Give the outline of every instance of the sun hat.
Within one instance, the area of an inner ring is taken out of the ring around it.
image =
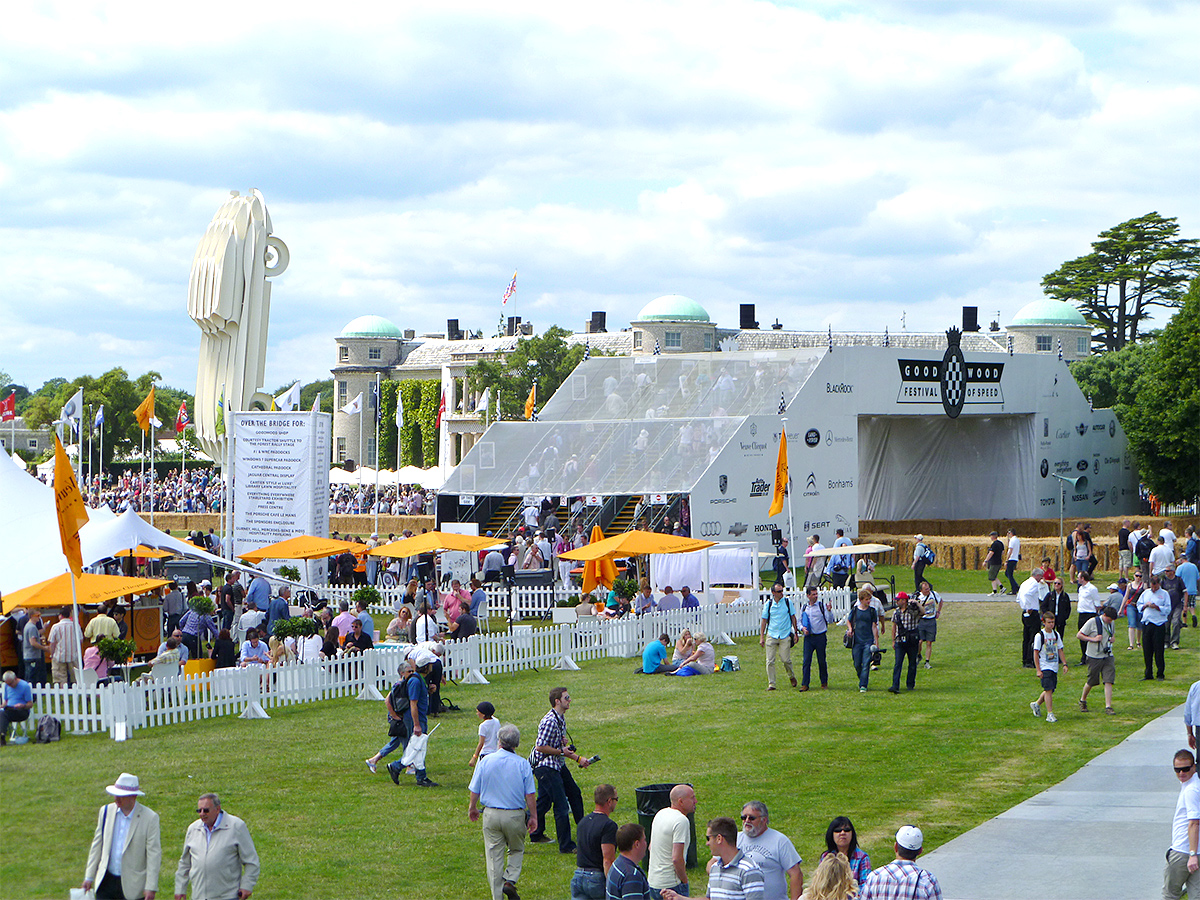
[[[924,541],[924,535],[922,534],[917,534],[916,533],[915,538],[918,542],[920,542]]]
[[[128,796],[145,796],[145,792],[140,790],[138,777],[129,773],[121,773],[114,784],[106,787],[106,791],[111,795],[115,797]]]

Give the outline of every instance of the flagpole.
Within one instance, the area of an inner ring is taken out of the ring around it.
[[[100,426],[98,443],[99,445],[99,459],[98,459],[100,470],[100,475],[101,487],[103,480],[103,421],[101,421]]]
[[[150,467],[150,523],[153,527],[154,521],[154,499],[153,495],[154,479],[154,449],[156,442],[156,426],[154,425],[153,412],[152,409],[151,428]]]
[[[89,428],[88,451],[87,466],[84,472],[85,486],[90,497],[90,477],[89,473],[92,467],[92,436],[93,429]],[[80,444],[82,449],[82,420],[80,426]],[[90,407],[88,407],[86,417],[90,419],[91,415]],[[85,496],[85,505],[87,505],[87,499]]]
[[[144,429],[141,432],[140,445],[141,449],[140,456],[140,479],[139,490],[144,492],[145,486],[145,437],[146,433]]]
[[[374,522],[373,533],[378,534],[379,486],[379,464],[380,460],[379,445],[379,422],[381,415],[381,406],[382,402],[381,391],[381,376],[377,371],[377,378],[375,390],[375,436],[376,444],[375,467]]]
[[[789,543],[791,550],[789,554],[789,564],[792,568],[793,572],[793,577],[795,577],[795,558],[794,554],[798,551],[794,536],[794,524],[793,517],[792,492],[790,488],[791,477],[790,472],[790,461],[788,467],[788,483],[785,487],[787,497],[788,509],[788,521]],[[783,430],[783,439],[786,439],[786,433],[787,417],[781,417],[781,421]]]

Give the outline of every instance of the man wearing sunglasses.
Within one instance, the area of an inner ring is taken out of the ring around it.
[[[1178,900],[1186,887],[1189,897],[1200,897],[1200,859],[1197,854],[1200,847],[1200,779],[1197,775],[1195,756],[1190,750],[1182,749],[1175,754],[1173,761],[1174,772],[1182,785],[1173,818],[1171,846],[1167,853],[1162,897],[1166,900]]]
[[[183,900],[190,881],[193,897],[249,898],[260,874],[259,858],[244,820],[223,812],[218,796],[213,792],[200,796],[197,806],[198,819],[188,827],[175,877],[175,899]]]
[[[802,859],[789,838],[769,826],[769,815],[766,805],[760,801],[749,801],[741,811],[742,831],[738,833],[736,847],[762,871],[764,880],[764,900],[798,900],[803,890]]]

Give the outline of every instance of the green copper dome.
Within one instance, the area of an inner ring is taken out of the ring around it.
[[[710,317],[706,310],[694,300],[678,294],[671,294],[662,296],[652,301],[641,310],[636,319],[638,321],[663,321],[710,322]]]
[[[362,338],[386,338],[401,339],[403,335],[400,329],[392,322],[382,317],[374,315],[365,315],[357,318],[348,323],[341,332],[341,337]]]
[[[1082,314],[1073,306],[1065,302],[1048,298],[1042,298],[1029,303],[1018,311],[1010,324],[1014,326],[1048,326],[1061,327],[1082,326],[1087,327],[1087,323]]]

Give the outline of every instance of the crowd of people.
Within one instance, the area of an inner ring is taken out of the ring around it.
[[[80,488],[88,507],[106,506],[118,514],[130,509],[139,513],[157,512],[210,513],[222,510],[225,496],[224,482],[211,468],[199,466],[188,470],[172,469],[162,476],[155,476],[152,483],[149,471],[127,470],[118,475],[97,472],[80,479]],[[356,484],[331,484],[329,491],[329,511],[331,515],[432,515],[436,502],[437,490],[423,488],[417,484],[381,486],[377,495],[374,483]]]
[[[567,687],[556,687],[549,692],[550,708],[538,725],[533,749],[527,758],[517,754],[521,732],[515,724],[496,725],[492,703],[480,703],[480,745],[470,762],[475,768],[469,786],[468,819],[482,822],[486,873],[492,900],[517,900],[526,842],[549,843],[547,815],[552,812],[559,853],[574,857],[576,866],[568,884],[572,900],[667,900],[689,896],[691,886],[687,863],[698,796],[691,784],[675,784],[654,816],[649,833],[637,822],[618,826],[613,817],[620,798],[613,784],[599,783],[592,792],[593,808],[586,816],[582,794],[570,768],[586,769],[600,757],[585,757],[571,740],[565,721],[572,702]],[[769,810],[764,802],[752,799],[740,809],[741,826],[731,817],[719,816],[706,822],[705,841],[712,858],[707,866],[708,897],[723,900],[834,900],[906,897],[928,900],[942,896],[936,877],[913,862],[922,851],[923,835],[917,827],[906,824],[896,834],[894,861],[874,871],[849,817],[834,817],[824,835],[825,846],[806,891],[801,857],[789,837],[770,827]],[[577,840],[571,837],[574,820]]]

